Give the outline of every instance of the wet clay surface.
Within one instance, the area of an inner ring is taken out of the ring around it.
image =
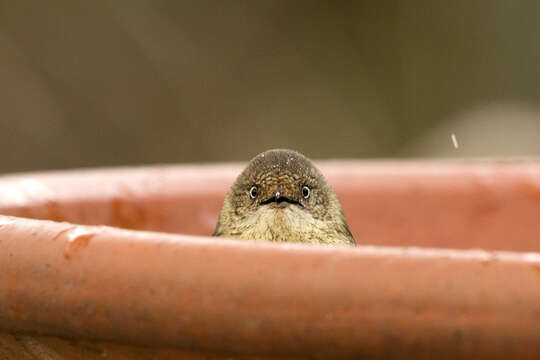
[[[540,207],[537,190],[540,168],[535,162],[508,163],[323,163],[320,167],[335,188],[358,244],[356,249],[293,245],[259,244],[204,237],[126,230],[104,226],[204,235],[211,233],[224,195],[240,166],[164,167],[21,175],[0,178],[0,213],[65,222],[55,222],[0,216],[0,329],[0,359],[110,358],[265,359],[270,357],[377,359],[540,359],[540,281],[539,226],[535,226]]]
[[[0,231],[0,280],[3,300],[0,304],[0,326],[5,330],[104,340],[136,345],[179,348],[185,350],[225,354],[295,357],[316,354],[320,358],[356,358],[360,355],[374,359],[409,357],[426,359],[437,353],[439,358],[537,358],[540,353],[540,291],[540,254],[363,246],[354,249],[315,246],[264,244],[159,233],[129,231],[106,227],[74,226],[63,223],[12,218],[4,218]],[[77,234],[92,238],[67,259],[65,251]]]
[[[358,244],[519,251],[540,251],[540,229],[537,225],[537,215],[540,211],[540,166],[536,161],[521,161],[371,162],[319,162],[318,166],[335,190],[341,202],[352,232]],[[226,191],[242,169],[242,165],[207,165],[203,166],[169,166],[42,173],[0,177],[0,214],[92,225],[107,225],[124,228],[207,236],[213,232]]]

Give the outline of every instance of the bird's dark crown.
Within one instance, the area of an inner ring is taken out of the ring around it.
[[[236,181],[237,191],[247,191],[253,186],[257,187],[258,193],[257,200],[259,205],[263,205],[271,203],[287,203],[303,206],[302,191],[303,186],[307,186],[311,191],[321,186],[319,184],[325,184],[322,176],[309,159],[295,151],[278,149],[276,150],[269,150],[254,157]]]

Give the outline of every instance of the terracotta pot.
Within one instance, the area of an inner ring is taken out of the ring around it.
[[[7,176],[0,179],[0,213],[18,217],[0,217],[0,327],[7,332],[0,335],[0,346],[28,351],[28,340],[68,358],[69,351],[88,354],[82,345],[50,336],[80,339],[119,358],[146,351],[171,357],[202,358],[225,356],[351,358],[413,358],[540,359],[540,253],[540,226],[536,225],[540,207],[540,163],[524,162],[327,162],[319,165],[337,192],[358,245],[357,249],[294,245],[259,244],[206,237],[212,232],[225,193],[242,166],[234,165],[157,167],[78,171]],[[81,226],[72,224],[105,225],[145,231],[136,231],[100,226]],[[41,334],[38,338],[13,334]],[[49,219],[65,223],[25,219]],[[152,346],[144,351],[137,346]]]

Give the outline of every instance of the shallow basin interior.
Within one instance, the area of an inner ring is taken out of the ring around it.
[[[341,202],[357,244],[521,251],[540,251],[540,228],[536,225],[540,210],[540,166],[533,162],[320,162],[319,167],[335,190]],[[75,171],[7,176],[0,179],[0,213],[8,215],[94,225],[107,225],[125,228],[210,236],[213,230],[226,192],[243,165],[226,165],[184,166],[163,166]]]

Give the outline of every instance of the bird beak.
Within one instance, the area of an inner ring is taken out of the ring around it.
[[[281,207],[285,206],[285,203],[301,205],[299,202],[288,197],[287,198],[287,193],[283,190],[279,188],[278,188],[271,192],[271,196],[265,200],[260,201],[260,205],[271,204],[271,203],[282,204]]]

